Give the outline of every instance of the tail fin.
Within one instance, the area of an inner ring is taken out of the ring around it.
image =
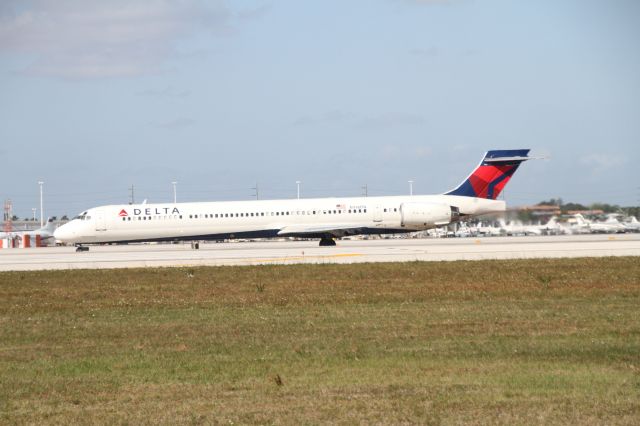
[[[580,225],[582,225],[587,224],[587,223],[585,219],[582,214],[578,213],[573,215],[576,220],[576,223]]]
[[[528,149],[519,149],[515,150],[496,150],[488,151],[481,162],[466,180],[461,183],[458,187],[444,194],[481,198],[496,199],[515,172],[521,163],[532,158],[527,156],[530,150]]]
[[[55,230],[56,226],[54,221],[55,221],[56,218],[54,217],[49,217],[45,226],[39,229],[50,232],[52,233]]]

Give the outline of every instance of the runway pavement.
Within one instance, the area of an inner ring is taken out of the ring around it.
[[[429,239],[348,240],[338,241],[336,247],[318,247],[318,241],[265,241],[255,242],[201,243],[199,251],[191,249],[190,244],[151,244],[92,246],[89,252],[76,253],[74,247],[55,247],[0,250],[0,271],[146,267],[205,265],[248,265],[271,264],[380,262],[476,260],[497,259],[573,257],[631,256],[640,256],[640,234],[622,234],[618,235],[588,235],[566,236]]]

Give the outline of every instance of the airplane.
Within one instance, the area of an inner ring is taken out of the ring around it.
[[[511,236],[526,235],[525,228],[521,221],[510,221],[508,224],[503,218],[499,218],[498,222],[500,226],[500,230],[501,234]]]
[[[459,237],[463,238],[470,237],[474,236],[475,234],[474,230],[468,226],[466,222],[461,222],[459,225],[458,229],[454,232],[455,237]]]
[[[77,245],[77,251],[87,251],[85,244],[106,243],[121,243],[219,240],[239,238],[266,238],[293,237],[319,239],[320,246],[335,246],[334,238],[356,235],[402,233],[432,229],[472,216],[506,211],[506,201],[496,199],[522,162],[536,158],[528,156],[529,149],[487,151],[479,164],[459,186],[443,194],[398,196],[216,202],[167,203],[136,205],[112,205],[90,208],[56,230],[54,236],[59,242]]]
[[[484,236],[500,236],[502,235],[502,231],[500,227],[495,227],[490,224],[487,225],[482,222],[480,222],[476,227],[476,231],[477,235]]]
[[[622,223],[625,228],[629,231],[635,232],[639,232],[640,230],[640,223],[635,216],[630,216],[628,220],[628,221]]]
[[[26,235],[30,236],[31,238],[35,238],[36,235],[40,235],[42,241],[48,241],[54,237],[54,232],[56,228],[54,221],[55,221],[55,217],[51,218],[48,218],[46,225],[40,228],[34,230],[24,231],[0,232],[0,239],[9,238],[16,238],[22,239]]]
[[[597,233],[622,233],[626,231],[626,229],[618,220],[611,216],[609,216],[607,220],[603,222],[599,222],[591,221],[586,219],[579,213],[574,216],[579,226],[586,227],[590,232]]]
[[[588,222],[586,220],[581,214],[578,213],[571,216],[567,221],[567,229],[570,234],[587,234],[591,233]]]
[[[545,225],[528,225],[524,226],[524,234],[527,235],[557,234],[562,233],[562,229],[557,221],[557,216],[552,216],[549,220]]]
[[[622,233],[626,232],[627,228],[615,217],[610,215],[605,221],[601,222],[591,222],[589,226],[591,230],[595,232],[616,233]]]

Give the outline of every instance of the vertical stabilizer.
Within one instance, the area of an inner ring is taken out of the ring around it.
[[[533,157],[528,157],[529,149],[519,149],[515,150],[496,150],[488,151],[481,162],[471,174],[456,188],[444,194],[491,199],[496,199],[502,191],[521,163]]]

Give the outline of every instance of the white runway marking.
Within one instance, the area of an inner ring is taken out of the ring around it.
[[[640,234],[622,234],[618,235],[590,235],[568,236],[431,239],[402,239],[338,241],[337,247],[319,247],[317,241],[275,241],[228,243],[200,243],[200,250],[192,250],[189,244],[148,244],[109,246],[91,246],[89,252],[76,253],[74,247],[57,247],[22,249],[0,249],[0,271],[145,267],[213,265],[246,265],[269,264],[326,263],[478,260],[502,259],[577,257],[640,256]]]

